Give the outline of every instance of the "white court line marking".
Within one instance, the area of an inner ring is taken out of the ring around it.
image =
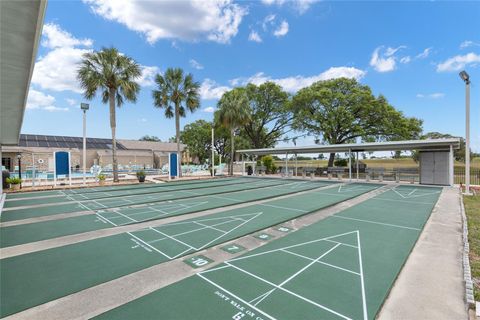
[[[331,248],[327,251],[325,252],[315,259],[314,259],[308,264],[289,277],[273,289],[268,292],[261,300],[265,299],[269,295],[274,292],[275,289],[282,289],[282,285],[283,286],[292,280],[307,269],[317,262],[322,258],[327,255],[338,247],[341,244],[337,244]],[[258,305],[259,301],[256,305]]]
[[[268,204],[262,203],[261,204],[257,204],[263,206],[271,207],[279,209],[295,211],[300,212],[306,213],[310,211],[308,211],[300,209],[285,207]]]
[[[389,226],[393,227],[406,229],[418,231],[421,231],[421,229],[412,227],[398,225],[386,223],[384,223],[368,220],[354,218],[336,215],[332,215],[331,217],[346,219],[351,220],[359,221],[369,223],[382,225]]]
[[[207,228],[215,230],[222,233],[226,233],[227,232],[220,229],[218,229],[212,226],[207,225],[197,222],[193,221],[195,222],[192,222],[198,225],[203,226]]]
[[[278,251],[280,251],[283,249],[288,249],[298,247],[304,245],[313,243],[317,242],[330,240],[333,238],[355,233],[357,231],[349,231],[351,232],[347,232],[323,238],[313,240],[285,247],[270,250],[258,253],[240,257],[228,260],[230,262],[232,262],[249,258],[266,254]],[[344,245],[348,245],[343,243],[342,243]]]
[[[167,235],[162,232],[160,232],[153,227],[149,227],[151,228],[146,228],[141,230],[135,231],[134,232],[154,231],[161,234],[165,236],[164,238],[156,239],[148,242],[143,240],[139,237],[135,236],[136,239],[147,245],[151,243],[160,241],[168,238]],[[172,235],[170,235],[170,237],[174,237],[199,231],[202,230],[207,229],[207,227],[201,227],[203,228],[199,228],[179,233]],[[235,221],[239,220],[242,221],[246,222],[245,220],[238,218],[233,217],[235,218],[215,224],[211,225],[213,226],[217,226]],[[179,256],[192,249],[188,248],[188,249],[181,252],[175,256],[171,257],[168,255],[162,252],[162,254],[170,259],[174,259]],[[162,250],[156,249],[156,250],[157,252]],[[128,234],[132,235],[132,233],[128,232]],[[190,247],[192,246],[188,245],[186,246]],[[178,241],[179,240],[173,239],[174,240]],[[150,244],[149,247],[151,247]]]
[[[368,314],[366,302],[365,286],[364,284],[363,265],[362,258],[361,245],[359,232],[357,229],[357,239],[358,251],[360,274],[362,293],[363,310],[364,320],[368,320]]]
[[[331,264],[321,261],[317,261],[318,263],[329,266],[333,268],[334,268],[360,276],[361,275],[357,272],[344,268]],[[308,257],[300,254],[283,249],[281,251],[285,252],[286,253],[300,257],[307,260],[314,261],[314,259]],[[338,242],[337,242],[339,244],[343,244]]]
[[[209,279],[205,277],[200,273],[195,274],[200,277],[212,285],[216,287],[230,295],[238,300],[242,302],[251,308],[255,310],[264,316],[272,320],[277,320],[274,317],[261,310],[254,306],[249,303],[238,296],[227,290]]]
[[[224,262],[234,268],[251,276],[272,286],[277,289],[281,290],[302,300],[318,307],[336,315],[340,317],[348,320],[352,320],[352,319],[329,308],[313,301],[287,289],[286,289],[275,284],[258,276],[240,268],[227,262]]]
[[[422,202],[413,201],[403,200],[390,199],[382,198],[377,198],[375,197],[368,200],[376,200],[387,201],[400,202],[404,203],[419,204],[432,205],[432,203]]]

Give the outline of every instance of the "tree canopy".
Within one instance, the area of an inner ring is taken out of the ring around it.
[[[115,48],[112,47],[110,48],[103,48],[102,50],[90,52],[84,54],[77,73],[77,77],[83,90],[85,98],[90,100],[94,98],[97,92],[100,91],[103,103],[109,103],[110,119],[110,124],[112,135],[112,162],[114,182],[119,182],[116,140],[116,107],[120,107],[125,101],[136,102],[137,96],[140,90],[140,86],[135,80],[141,76],[140,66],[131,58],[122,54]]]
[[[233,169],[234,151],[235,133],[241,126],[245,126],[253,120],[249,112],[247,95],[244,88],[236,88],[224,93],[217,104],[218,108],[215,120],[217,121],[217,125],[229,130],[230,134],[230,144],[231,150],[230,155],[231,155],[230,159],[229,174],[233,176]]]
[[[339,78],[330,80],[320,81],[298,91],[292,100],[291,109],[294,115],[292,126],[295,130],[304,131],[317,137],[321,142],[331,144],[340,144],[354,142],[358,139],[365,141],[383,141],[419,138],[422,131],[422,120],[412,117],[408,117],[388,103],[387,99],[382,95],[375,97],[368,86],[360,84],[355,79]],[[328,166],[332,166],[335,155],[331,153]]]
[[[161,142],[161,139],[159,137],[152,135],[153,136],[147,135],[142,136],[139,140],[140,141],[148,141],[157,142]]]
[[[189,73],[185,75],[181,68],[168,68],[163,75],[159,74],[156,75],[155,80],[157,87],[152,93],[155,107],[164,109],[165,115],[168,119],[175,117],[177,152],[180,157],[180,117],[186,117],[187,110],[193,112],[200,107],[200,93],[199,95],[200,84],[193,79],[193,75]],[[179,176],[181,176],[181,169],[179,172]]]
[[[249,140],[251,148],[260,148],[273,147],[289,129],[289,125],[292,119],[292,111],[288,108],[289,96],[278,84],[272,82],[267,82],[260,85],[248,84],[245,88],[246,93],[251,116],[251,120],[242,127],[242,134]]]

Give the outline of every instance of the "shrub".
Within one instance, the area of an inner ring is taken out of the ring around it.
[[[138,177],[145,177],[145,172],[142,170],[138,171],[136,173],[137,178]]]
[[[266,170],[267,173],[272,174],[270,173],[275,173],[277,169],[275,165],[273,157],[271,155],[267,155],[262,157],[262,161],[264,166],[265,166]]]
[[[334,161],[334,165],[338,167],[344,167],[348,166],[348,159],[337,159]]]
[[[10,177],[5,179],[8,184],[17,185],[15,184],[19,184],[23,181],[20,178],[16,177]]]
[[[99,174],[97,177],[99,181],[104,181],[106,178],[107,177],[103,174]]]

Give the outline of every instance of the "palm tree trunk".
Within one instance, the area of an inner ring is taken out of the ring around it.
[[[109,92],[109,96],[110,118],[110,123],[112,134],[112,152],[113,172],[114,182],[119,182],[118,173],[118,165],[116,151],[117,151],[116,142],[116,116],[115,111],[116,113],[115,106],[115,89],[110,89]]]
[[[175,109],[175,114],[176,134],[177,151],[178,171],[178,177],[182,177],[181,164],[181,160],[182,158],[180,148],[180,121],[179,106],[176,102]]]
[[[233,165],[235,149],[234,148],[234,129],[231,129],[231,152],[229,174],[233,176]]]

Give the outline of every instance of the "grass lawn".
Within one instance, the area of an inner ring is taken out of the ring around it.
[[[474,293],[476,301],[480,301],[480,195],[474,196],[464,197],[464,203],[466,211],[468,222],[469,236],[470,250],[470,260],[472,272],[473,281],[475,284],[475,288]]]

